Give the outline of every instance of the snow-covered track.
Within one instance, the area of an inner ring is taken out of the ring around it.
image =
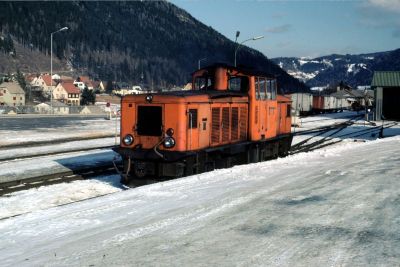
[[[338,135],[338,133],[348,127],[344,126],[332,132],[326,136],[319,140],[310,143],[308,142],[318,135],[308,138],[299,143],[292,146],[290,153],[291,155],[303,152],[309,152],[315,150],[320,149],[324,147],[336,144],[340,142],[347,138],[357,138],[361,136],[370,135],[382,135],[381,138],[383,138],[382,134],[384,129],[390,128],[395,126],[398,124],[395,122],[390,122],[383,125],[366,128],[359,130],[355,130],[347,133],[343,133]],[[332,128],[322,132],[323,133],[328,133],[336,128]]]
[[[24,155],[15,157],[1,158],[0,157],[0,162],[11,161],[15,161],[22,160],[30,158],[35,158],[51,156],[63,154],[67,153],[80,152],[96,150],[101,149],[110,149],[114,146],[97,146],[99,147],[79,148],[73,149],[63,150],[52,152],[39,153]]]
[[[45,175],[23,179],[5,182],[0,184],[0,196],[10,193],[38,187],[46,185],[68,182],[85,179],[92,178],[96,176],[115,173],[114,165],[110,162],[109,164],[102,164],[94,167],[92,166],[69,171],[61,172]]]
[[[294,135],[305,135],[313,133],[324,133],[334,129],[344,127],[342,126],[347,126],[352,124],[362,117],[364,116],[362,115],[358,115],[354,116],[351,116],[349,120],[340,123],[336,123],[329,125],[313,128],[307,130],[296,132],[295,131]]]
[[[93,140],[105,138],[116,137],[116,135],[114,134],[96,134],[95,136],[91,136],[81,137],[79,136],[56,139],[47,140],[33,141],[21,142],[9,144],[4,144],[0,146],[0,150],[10,149],[11,148],[36,147],[45,145],[49,145],[60,144],[74,141],[78,141]]]

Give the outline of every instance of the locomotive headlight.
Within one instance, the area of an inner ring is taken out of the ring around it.
[[[133,136],[129,134],[125,136],[122,141],[123,141],[124,144],[128,146],[132,144],[134,140]]]
[[[175,146],[175,142],[174,138],[170,137],[166,137],[164,141],[164,147],[169,148],[171,148]]]
[[[148,94],[145,99],[146,99],[147,102],[151,103],[153,99],[153,96],[150,94]]]
[[[174,133],[174,130],[172,128],[168,128],[170,129],[167,129],[166,134],[170,137],[172,137]]]

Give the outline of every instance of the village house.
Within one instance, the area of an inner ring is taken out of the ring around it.
[[[33,79],[30,84],[34,87],[38,87],[42,88],[42,91],[47,94],[48,94],[49,96],[56,86],[57,83],[54,81],[52,81],[51,76],[48,74],[43,74]]]
[[[57,85],[57,86],[53,92],[53,99],[57,100],[68,105],[75,106],[79,106],[80,104],[80,93],[79,89],[75,87],[75,85],[71,82],[62,82]]]
[[[25,105],[25,93],[24,91],[17,82],[4,82],[0,84],[0,105],[3,106],[21,106]]]

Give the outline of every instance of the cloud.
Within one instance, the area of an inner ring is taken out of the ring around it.
[[[376,28],[384,28],[392,30],[392,36],[396,38],[400,38],[400,0],[368,0],[359,5],[359,11],[361,16],[359,22],[363,25],[367,27]]]
[[[288,32],[292,27],[292,25],[288,24],[284,24],[286,25],[282,25],[273,27],[266,29],[266,32],[271,33],[281,33]]]
[[[367,6],[378,8],[385,11],[393,13],[397,13],[400,14],[400,1],[398,0],[368,0],[366,3]]]

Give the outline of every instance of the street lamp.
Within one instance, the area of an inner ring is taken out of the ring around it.
[[[234,64],[235,68],[237,66],[236,62],[237,52],[242,45],[246,42],[249,41],[258,40],[264,38],[264,36],[258,36],[256,37],[250,38],[243,41],[239,44],[237,46],[235,50]],[[238,35],[239,37],[240,32],[237,32],[236,34],[236,38],[235,42],[236,42]]]
[[[68,30],[68,27],[64,27],[56,31],[51,33],[51,68],[50,72],[51,84],[50,86],[51,90],[51,96],[50,107],[51,114],[53,114],[53,94],[52,81],[53,81],[52,77],[53,63],[52,65],[53,51],[53,34],[55,34],[55,33]]]
[[[208,58],[201,58],[203,59],[199,59],[198,62],[198,69],[202,68],[201,67],[201,61],[203,61],[207,59]]]

